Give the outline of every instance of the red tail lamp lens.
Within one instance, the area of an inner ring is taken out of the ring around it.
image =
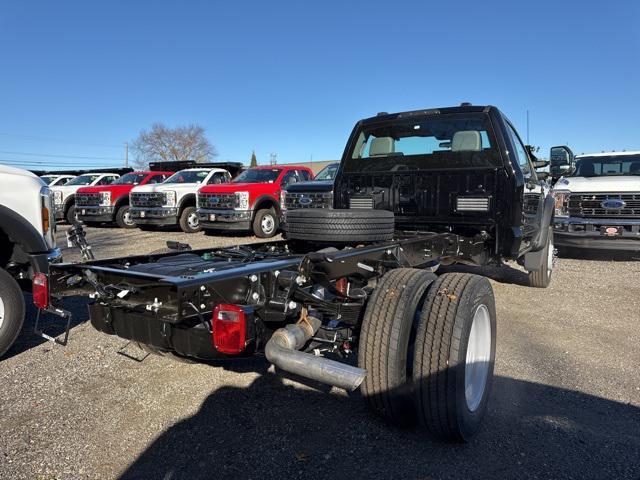
[[[214,308],[213,317],[213,340],[215,348],[221,353],[230,354],[237,354],[244,351],[246,342],[246,318],[244,310],[239,306],[231,304],[219,304]]]
[[[48,277],[43,273],[36,273],[33,278],[32,283],[32,292],[34,305],[38,308],[43,309],[47,308],[49,304]]]

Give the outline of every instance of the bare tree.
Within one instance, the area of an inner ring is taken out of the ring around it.
[[[205,129],[198,125],[179,126],[175,128],[170,128],[161,123],[154,123],[150,130],[142,130],[138,136],[132,143],[132,151],[135,157],[135,165],[140,168],[146,167],[151,162],[176,161],[184,161],[191,160],[203,164],[217,155],[217,151],[205,136]]]

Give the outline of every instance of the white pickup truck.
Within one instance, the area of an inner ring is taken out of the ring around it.
[[[71,180],[76,177],[76,175],[62,174],[47,174],[39,177],[50,187],[59,186],[63,186]]]
[[[558,180],[554,186],[553,195],[556,200],[554,226],[555,245],[561,249],[580,248],[618,250],[640,252],[640,151],[626,152],[607,152],[575,156],[575,162],[571,151],[565,147],[554,147],[551,154],[559,158],[562,153],[554,149],[565,149],[566,163],[571,165],[569,172]]]
[[[227,170],[219,168],[189,168],[177,172],[162,183],[134,187],[130,193],[130,213],[135,224],[142,229],[150,229],[160,226],[173,226],[178,225],[186,233],[194,233],[200,231],[199,221],[196,212],[196,195],[199,188],[205,185],[225,183],[231,181],[231,175]]]
[[[46,276],[50,262],[59,261],[61,257],[60,250],[56,248],[54,206],[50,188],[38,177],[30,172],[0,164],[0,357],[4,354],[14,342],[22,327],[25,313],[25,306],[21,286],[28,289],[32,282],[47,282]]]
[[[78,189],[87,186],[106,185],[110,184],[117,179],[120,175],[113,173],[87,173],[79,175],[62,185],[56,185],[51,188],[54,197],[55,205],[55,217],[59,220],[65,220],[70,224],[75,223],[75,195]]]

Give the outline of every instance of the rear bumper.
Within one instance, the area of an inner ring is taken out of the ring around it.
[[[139,207],[131,207],[130,212],[134,223],[141,225],[176,225],[178,222],[178,208],[156,207],[151,208]]]
[[[565,217],[554,219],[554,242],[556,246],[561,247],[626,251],[640,252],[640,219],[588,218]],[[601,234],[601,227],[612,227],[610,226],[623,227],[622,235],[608,236]]]
[[[234,230],[250,230],[253,211],[249,210],[228,210],[206,209],[198,209],[197,212],[199,223],[203,229]]]
[[[76,215],[79,221],[98,222],[112,222],[114,219],[114,214],[115,208],[112,206],[84,206],[76,205]]]

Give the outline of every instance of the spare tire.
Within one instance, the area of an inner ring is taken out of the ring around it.
[[[287,211],[285,229],[288,239],[327,242],[351,243],[356,242],[375,242],[392,240],[394,235],[394,213],[386,210],[325,209],[298,209]]]

